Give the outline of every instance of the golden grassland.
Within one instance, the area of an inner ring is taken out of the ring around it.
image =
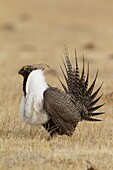
[[[112,5],[110,0],[110,5],[101,1],[92,2],[87,1],[84,3],[72,1],[72,3],[62,1],[45,1],[45,3],[33,0],[26,4],[26,2],[21,0],[13,1],[15,0],[5,1],[1,0],[0,11],[1,11],[0,20],[0,170],[27,169],[32,170],[37,169],[41,170],[46,169],[52,170],[56,169],[63,170],[112,170],[113,168],[113,86],[113,40],[112,23],[110,18],[113,14]],[[104,81],[100,94],[104,93],[100,103],[106,103],[100,111],[106,111],[104,115],[98,116],[104,121],[100,122],[80,122],[75,131],[72,137],[62,136],[56,136],[50,139],[48,134],[42,126],[30,126],[21,121],[19,117],[20,112],[19,111],[20,103],[23,92],[22,91],[22,78],[18,75],[18,71],[23,65],[27,64],[44,62],[45,63],[52,66],[52,71],[48,72],[48,82],[54,86],[61,88],[61,86],[56,76],[57,74],[61,79],[63,78],[59,66],[62,62],[61,57],[64,43],[68,46],[71,60],[74,62],[74,49],[76,46],[77,50],[80,69],[82,69],[82,54],[85,53],[85,66],[87,71],[87,60],[90,64],[90,84],[97,70],[99,67],[99,74],[95,90]],[[77,9],[80,7],[81,11]]]
[[[0,78],[1,82],[0,87],[0,105],[1,103],[0,112],[0,168],[3,169],[46,169],[87,169],[92,167],[95,169],[113,169],[113,109],[112,104],[113,100],[112,91],[112,85],[110,86],[108,82],[105,81],[101,91],[105,93],[100,103],[106,102],[106,105],[101,109],[107,113],[101,116],[102,122],[97,122],[93,123],[89,122],[81,122],[77,127],[75,132],[72,137],[62,136],[57,136],[49,140],[49,136],[44,129],[40,126],[36,127],[32,127],[21,122],[19,115],[19,110],[22,93],[22,83],[21,78],[17,73],[20,65],[23,65],[24,63],[18,59],[11,57],[12,62],[4,61],[5,65],[1,61],[0,72]],[[54,85],[60,87],[59,81],[55,77],[54,72],[58,72],[59,76],[62,77],[60,73],[61,72],[56,70],[60,68],[59,66],[52,70],[54,70],[53,74],[49,73],[50,75],[48,79]],[[102,80],[101,75],[99,76],[96,87],[98,87]],[[36,58],[30,60],[31,63],[36,63]],[[91,74],[91,81],[94,75],[95,74]],[[90,70],[92,73],[92,63]],[[81,65],[81,59],[80,61],[80,67]],[[47,62],[49,63],[50,58]],[[113,83],[110,79],[111,84]],[[54,60],[53,65],[54,67]]]

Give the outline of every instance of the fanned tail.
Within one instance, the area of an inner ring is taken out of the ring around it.
[[[65,72],[64,71],[62,67],[61,66],[61,70],[63,74],[64,78],[66,82],[66,87],[60,79],[59,80],[66,93],[70,93],[71,94],[73,99],[74,99],[75,103],[78,101],[84,106],[82,109],[81,116],[81,120],[94,121],[100,121],[100,119],[95,119],[90,117],[100,115],[105,113],[103,112],[94,112],[98,109],[101,108],[104,104],[99,105],[95,106],[97,102],[101,99],[102,95],[100,95],[97,99],[96,97],[101,88],[103,83],[100,86],[93,94],[93,92],[98,75],[98,70],[92,83],[88,89],[89,79],[89,64],[88,62],[87,73],[85,77],[85,66],[84,55],[83,58],[83,66],[81,76],[79,70],[77,57],[76,50],[75,51],[75,67],[74,69],[68,55],[67,49],[66,48],[64,49],[65,55],[65,62],[62,58],[64,64]],[[85,106],[85,110],[84,108]]]

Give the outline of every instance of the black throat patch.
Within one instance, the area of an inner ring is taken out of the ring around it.
[[[25,97],[26,95],[26,88],[27,78],[29,77],[24,77],[23,84],[23,90]]]

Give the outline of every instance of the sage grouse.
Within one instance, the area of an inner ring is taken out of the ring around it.
[[[79,71],[78,64],[76,54],[75,59],[76,70],[72,65],[69,58],[66,52],[65,61],[63,60],[65,71],[65,73],[61,66],[61,69],[66,82],[66,86],[59,78],[59,80],[63,87],[64,91],[54,87],[48,85],[45,79],[44,72],[45,68],[49,66],[43,64],[35,65],[27,65],[20,69],[19,73],[24,77],[23,84],[23,90],[24,94],[22,98],[20,110],[22,120],[31,125],[42,125],[50,134],[52,137],[56,133],[60,135],[65,134],[71,136],[73,133],[78,123],[83,120],[90,121],[101,121],[99,120],[91,117],[105,113],[103,112],[93,112],[103,106],[103,105],[94,106],[98,102],[102,95],[96,99],[96,97],[102,85],[93,93],[93,91],[98,74],[98,70],[95,77],[90,87],[88,89],[89,75],[89,63],[88,65],[86,78],[84,72],[84,57],[83,60],[83,68],[80,76]]]

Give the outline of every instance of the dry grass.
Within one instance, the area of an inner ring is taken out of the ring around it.
[[[112,34],[112,17],[110,18],[113,14],[112,5],[112,1],[104,3],[102,0],[93,2],[86,1],[83,3],[72,0],[72,3],[56,0],[58,1],[49,1],[44,3],[41,1],[30,0],[27,4],[21,0],[14,1],[16,0],[5,1],[1,0],[0,11],[1,12],[0,19],[0,170],[12,169],[27,169],[31,170],[37,169],[41,170],[45,169],[74,170],[113,170],[113,86],[113,68],[112,49],[113,43]],[[101,109],[107,113],[104,115],[100,116],[103,121],[98,123],[82,122],[78,125],[74,134],[72,137],[62,136],[57,136],[50,140],[49,137],[45,130],[40,126],[36,127],[32,127],[21,122],[19,115],[19,110],[22,93],[21,87],[22,85],[21,79],[17,73],[20,67],[25,64],[45,62],[53,67],[53,72],[48,77],[48,81],[53,85],[61,87],[55,75],[56,73],[62,78],[59,68],[63,46],[65,43],[68,47],[72,57],[75,45],[79,54],[79,64],[81,68],[81,55],[84,51],[87,60],[90,62],[91,81],[98,67],[100,70],[96,88],[102,81],[105,81],[101,91],[105,93],[101,101],[107,104]]]

